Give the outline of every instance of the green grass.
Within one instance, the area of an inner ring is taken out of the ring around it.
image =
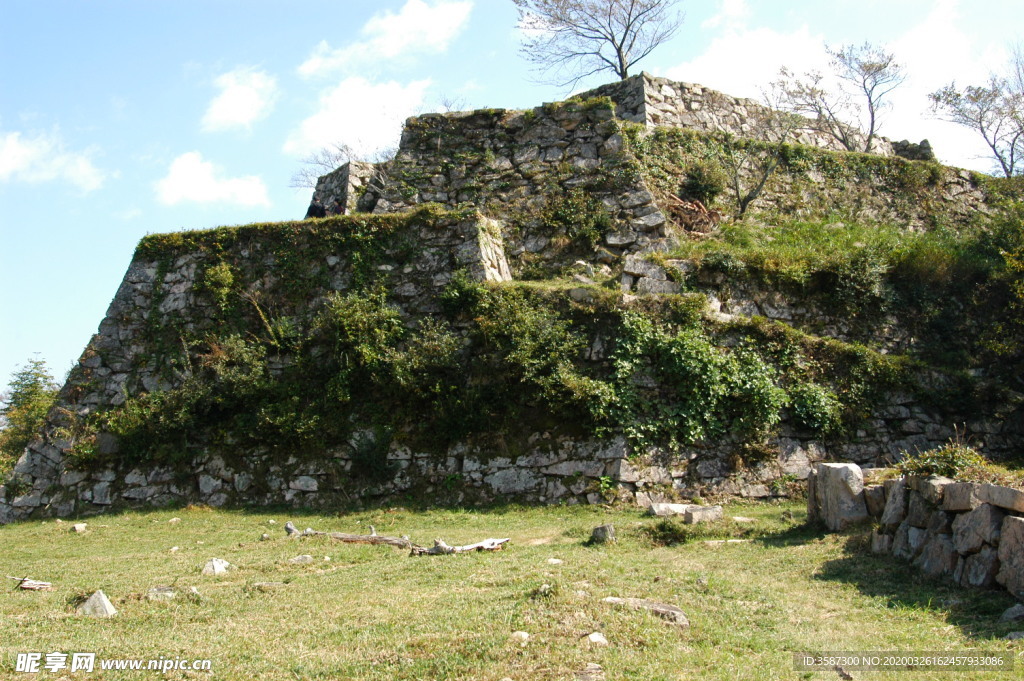
[[[70,533],[70,523],[32,522],[0,528],[0,573],[53,581],[54,592],[3,591],[0,601],[0,678],[33,678],[13,672],[16,652],[97,652],[100,658],[211,658],[216,679],[569,679],[589,661],[602,665],[610,679],[801,679],[792,669],[791,651],[1021,650],[1020,644],[999,640],[1009,629],[996,621],[1013,600],[1003,592],[965,591],[919,577],[896,559],[871,556],[858,535],[823,535],[804,527],[797,503],[727,505],[727,514],[754,517],[754,524],[725,523],[721,532],[702,531],[683,543],[656,542],[658,521],[636,511],[589,507],[503,508],[488,510],[376,510],[331,516],[194,509],[129,513],[90,518],[86,534]],[[406,534],[422,545],[439,536],[451,544],[508,536],[512,544],[500,553],[414,558],[397,549],[336,543],[324,538],[287,539],[282,528],[286,519],[321,530],[365,532],[372,523],[380,534]],[[617,609],[600,601],[607,596],[650,598],[680,606],[692,622],[684,632],[648,615]],[[111,620],[95,620],[74,614],[74,603],[97,588],[104,589],[120,613]],[[616,545],[585,547],[591,527],[614,522],[620,539]],[[238,567],[223,577],[201,577],[201,564],[217,556]],[[180,589],[174,602],[148,602],[143,596],[150,587],[164,584]],[[96,672],[88,678],[154,678],[154,672]],[[746,535],[750,542],[709,547],[706,537]],[[608,648],[590,648],[579,639],[598,630],[611,642]],[[315,556],[315,563],[295,566],[286,561],[301,553]],[[269,580],[288,583],[267,593],[252,585]],[[948,673],[918,672],[914,679],[951,679]],[[531,633],[525,646],[509,638],[518,629]],[[981,672],[970,679],[1006,679],[1007,675]],[[212,678],[171,671],[166,678]],[[551,585],[550,595],[539,595],[542,583]],[[194,585],[202,598],[185,597]]]

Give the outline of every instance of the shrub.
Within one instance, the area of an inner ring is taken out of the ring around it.
[[[903,475],[915,475],[919,476],[938,475],[955,478],[968,468],[983,466],[988,462],[975,449],[961,442],[950,441],[947,445],[912,455],[903,452],[903,458],[897,463],[896,467]]]
[[[822,386],[812,382],[794,385],[789,389],[790,409],[795,425],[823,436],[831,434],[839,430],[842,424],[842,404],[834,392]]]
[[[702,160],[694,163],[688,168],[685,178],[680,187],[679,192],[680,198],[699,201],[706,206],[710,205],[720,193],[726,189],[728,184],[727,175],[720,165],[711,161]]]

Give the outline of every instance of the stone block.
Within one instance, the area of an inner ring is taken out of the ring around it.
[[[886,500],[885,487],[879,483],[874,485],[868,485],[864,487],[865,501],[868,513],[872,518],[880,518],[884,511]]]
[[[91,595],[87,600],[78,607],[78,613],[92,617],[111,617],[116,615],[117,611],[103,591],[99,590]]]
[[[982,486],[980,495],[983,501],[1007,510],[1022,513],[1024,513],[1024,491],[1022,491],[1003,486],[991,484],[986,484]]]
[[[998,555],[1000,563],[996,581],[1007,589],[1013,595],[1019,599],[1024,599],[1024,518],[1015,516],[1006,516],[1001,527]]]
[[[649,506],[648,511],[650,514],[658,517],[669,517],[683,515],[693,506],[689,504],[665,503],[654,503]]]
[[[899,526],[906,518],[907,500],[907,487],[905,478],[901,478],[890,482],[893,484],[885,483],[888,489],[887,494],[886,504],[882,514],[880,522],[883,527],[887,529],[892,530]]]
[[[934,505],[924,499],[923,495],[915,490],[911,490],[908,496],[908,502],[907,521],[911,526],[921,528],[927,528],[932,513],[935,509]]]
[[[842,531],[851,525],[867,519],[868,515],[863,490],[863,477],[858,465],[845,463],[824,463],[818,465],[815,486],[822,519],[831,531]]]
[[[709,506],[711,507],[695,506],[691,506],[684,512],[684,523],[689,524],[697,524],[721,520],[725,516],[721,505]]]
[[[956,568],[959,556],[955,551],[951,535],[942,534],[933,536],[922,545],[920,553],[914,563],[924,574],[934,577],[946,574],[952,574]]]
[[[673,605],[637,598],[628,598],[606,597],[603,602],[649,612],[681,628],[687,628],[691,625],[683,610]]]
[[[979,551],[984,544],[995,545],[999,542],[1000,534],[1005,512],[985,502],[973,510],[965,513],[959,514],[952,524],[955,547],[960,554],[970,554]]]
[[[943,491],[946,486],[954,482],[952,479],[941,476],[930,476],[922,478],[916,478],[915,490],[928,502],[934,505],[940,504],[943,497]]]
[[[998,551],[990,546],[984,546],[977,553],[964,557],[959,580],[957,580],[962,586],[981,587],[988,587],[993,585],[999,569]]]
[[[975,509],[982,503],[981,496],[981,485],[968,482],[955,482],[945,486],[943,493],[942,509],[946,511],[969,511]]]
[[[892,552],[893,544],[893,536],[880,533],[878,530],[873,530],[871,537],[871,552],[877,554],[888,554]]]
[[[680,285],[676,282],[664,280],[659,280],[645,277],[639,279],[636,283],[636,292],[643,294],[673,294],[681,292]]]
[[[628,255],[626,259],[623,270],[627,274],[637,277],[644,277],[656,280],[667,280],[667,275],[664,268],[637,255]]]

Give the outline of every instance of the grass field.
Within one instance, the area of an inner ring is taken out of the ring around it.
[[[799,503],[728,504],[727,515],[754,518],[754,522],[726,522],[688,537],[680,525],[646,517],[634,509],[567,507],[413,511],[394,509],[322,515],[288,511],[228,511],[193,508],[90,517],[85,534],[71,532],[71,522],[31,522],[0,528],[0,574],[52,581],[50,593],[4,589],[0,598],[0,678],[111,679],[195,678],[238,679],[571,679],[590,662],[601,664],[608,679],[839,679],[837,672],[794,672],[793,651],[1014,651],[1016,672],[914,672],[912,679],[1021,679],[1024,644],[1000,639],[1015,626],[997,623],[1000,614],[1014,602],[1004,591],[964,591],[921,577],[897,559],[869,555],[861,533],[827,535],[805,527]],[[113,671],[16,673],[17,652],[96,652],[98,658],[210,658],[212,672]],[[291,518],[298,527],[355,533],[405,534],[427,546],[437,537],[458,545],[492,537],[512,537],[505,552],[415,558],[396,548],[336,543],[325,537],[286,538],[282,525]],[[617,608],[601,601],[607,596],[648,598],[680,606],[692,625],[684,631],[645,613]],[[76,615],[75,605],[95,589],[103,589],[120,612],[109,620]],[[614,522],[619,539],[614,545],[586,546],[591,527]],[[201,576],[202,564],[217,556],[236,567],[223,577]],[[144,593],[156,585],[175,585],[179,595],[172,601],[148,601]],[[854,678],[906,678],[906,673],[853,672]],[[745,537],[751,541],[722,545],[704,544],[714,536]],[[610,645],[594,648],[584,637],[600,631]],[[287,562],[301,553],[316,557],[304,566]],[[254,584],[283,581],[285,585],[265,591]],[[510,635],[518,630],[531,634],[525,645]]]

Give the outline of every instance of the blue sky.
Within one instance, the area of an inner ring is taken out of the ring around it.
[[[300,3],[264,0],[0,0],[0,385],[36,352],[60,379],[73,364],[105,313],[138,241],[144,234],[302,217],[311,192],[288,187],[306,154],[332,143],[345,143],[367,152],[394,144],[405,116],[437,110],[454,101],[466,108],[524,108],[566,97],[566,90],[538,83],[520,54],[516,12],[510,0],[304,0]],[[797,71],[826,66],[823,46],[868,41],[888,46],[906,66],[909,79],[896,93],[882,133],[897,140],[929,138],[943,162],[990,171],[978,142],[970,134],[928,116],[926,94],[951,81],[976,83],[1004,65],[1010,46],[1020,40],[1020,0],[830,0],[682,0],[687,19],[676,37],[639,64],[645,71],[754,98],[784,64]],[[583,89],[610,79],[602,75],[580,83]]]

